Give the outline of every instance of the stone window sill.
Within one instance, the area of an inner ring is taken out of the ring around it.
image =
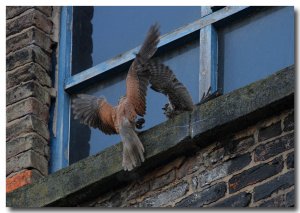
[[[36,183],[27,185],[7,194],[6,205],[10,207],[32,207],[55,206],[75,206],[79,203],[87,201],[102,193],[104,193],[114,187],[136,179],[148,171],[165,163],[177,156],[186,155],[198,150],[207,145],[217,137],[223,134],[238,131],[262,119],[279,111],[287,108],[294,104],[295,74],[294,66],[291,66],[275,73],[267,78],[253,83],[230,93],[216,98],[196,107],[194,111],[190,113],[184,113],[174,118],[156,126],[144,132],[140,133],[140,138],[145,147],[145,155],[146,161],[138,168],[130,172],[123,171],[121,166],[122,158],[122,144],[120,143],[108,148],[101,152],[80,161],[41,179]]]

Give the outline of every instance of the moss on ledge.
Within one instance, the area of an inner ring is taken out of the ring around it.
[[[140,137],[145,147],[146,152],[145,154],[146,160],[141,167],[129,172],[123,171],[121,166],[122,158],[122,147],[121,143],[114,145],[95,155],[89,157],[46,177],[41,179],[36,183],[25,186],[7,194],[6,205],[10,207],[32,207],[55,206],[75,206],[79,203],[86,201],[131,180],[136,179],[153,168],[164,163],[176,156],[183,155],[188,155],[191,151],[195,151],[208,144],[210,140],[224,133],[229,133],[243,128],[268,116],[284,109],[293,107],[294,100],[295,78],[294,65],[278,72],[265,79],[253,83],[243,88],[239,89],[198,106],[192,113],[184,113],[174,118],[141,133]]]

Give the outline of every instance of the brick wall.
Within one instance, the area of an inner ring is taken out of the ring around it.
[[[128,206],[139,207],[252,207],[293,207],[295,194],[294,183],[294,110],[287,110],[283,112],[267,119],[259,122],[255,125],[231,135],[220,135],[220,139],[212,143],[191,156],[187,154],[186,156],[175,159],[171,162],[139,178],[139,181],[134,181],[120,188],[114,189],[104,195],[82,205],[83,206],[114,207],[124,207]]]
[[[21,7],[15,6],[6,8],[6,95],[6,117],[7,121],[6,132],[6,191],[9,192],[24,185],[35,181],[41,177],[48,175],[49,146],[48,145],[50,137],[48,128],[49,116],[49,111],[52,89],[52,82],[51,82],[53,42],[52,38],[53,28],[52,15],[53,17],[53,7],[33,7],[27,6]]]

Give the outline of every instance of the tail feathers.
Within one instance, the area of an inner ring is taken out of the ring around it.
[[[127,119],[123,119],[126,121],[122,122],[120,129],[120,133],[119,131],[123,144],[123,160],[122,165],[125,171],[130,171],[136,167],[141,165],[141,163],[145,161],[144,154],[144,149],[143,145],[137,135],[129,121]]]

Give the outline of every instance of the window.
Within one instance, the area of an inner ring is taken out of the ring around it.
[[[167,33],[196,20],[200,17],[201,7],[152,7],[154,6],[147,7],[135,6],[137,7],[105,6],[98,6],[96,7],[73,7],[73,14],[73,42],[73,59],[76,59],[76,54],[82,56],[86,59],[88,55],[92,60],[88,60],[90,64],[89,66],[85,66],[80,69],[73,70],[72,74],[75,74],[109,59],[136,47],[142,43],[149,27],[151,25],[156,22],[160,23],[161,29],[160,27],[161,34]],[[87,64],[85,61],[79,60],[74,63]]]
[[[161,25],[160,31],[163,34],[196,20],[200,17],[201,7],[73,7],[73,25],[72,64],[72,75],[77,74],[108,59],[118,56],[119,54],[132,49],[142,43],[145,36],[150,25],[157,22]],[[172,48],[157,55],[165,64],[169,65],[178,76],[189,88],[193,96],[195,102],[197,102],[198,94],[198,82],[197,77],[199,70],[199,41],[196,37],[187,41],[187,43],[176,48]],[[101,150],[121,141],[119,135],[105,135],[97,129],[90,128],[81,124],[71,116],[70,123],[69,162],[70,164],[90,155],[95,154]],[[82,93],[92,94],[97,96],[104,95],[111,104],[117,105],[119,98],[125,93],[125,80],[130,63],[121,68],[116,69],[113,76],[101,79],[75,92],[75,94]],[[158,94],[151,90],[148,90],[147,103],[147,113],[145,117],[146,121],[144,129],[145,130],[165,120],[162,110],[157,110],[157,106],[163,106],[168,101],[162,94]]]
[[[199,44],[198,39],[187,43],[181,47],[175,50],[171,50],[164,54],[160,54],[158,57],[174,71],[178,77],[188,88],[191,93],[194,102],[197,103],[198,93],[198,80],[197,78],[199,70]],[[80,124],[78,120],[74,120],[71,117],[70,128],[70,163],[76,162],[76,161],[89,155],[95,154],[101,150],[116,143],[120,142],[120,138],[119,135],[105,135],[97,129],[87,127],[87,126]],[[125,80],[129,66],[118,70],[120,71],[113,76],[98,81],[83,89],[78,91],[78,93],[84,93],[97,96],[104,95],[110,104],[117,105],[119,98],[123,95],[126,90],[125,84]],[[147,111],[144,117],[146,121],[143,130],[149,129],[151,127],[166,120],[160,108],[167,102],[167,98],[163,95],[155,92],[150,89],[149,88],[147,96]]]
[[[266,77],[272,73],[291,65],[294,64],[294,12],[293,7],[270,7],[272,8],[262,9],[254,11],[251,17],[244,17],[238,20],[235,20],[223,26],[218,29],[220,58],[219,70],[224,74],[224,94],[262,78]]]
[[[88,156],[96,153],[111,145],[120,142],[119,136],[106,136],[98,130],[83,126],[73,119],[70,103],[75,94],[82,93],[97,95],[104,95],[111,104],[116,104],[120,96],[125,94],[125,80],[128,69],[145,36],[149,26],[157,21],[160,25],[162,37],[155,56],[170,67],[187,88],[191,94],[195,104],[199,103],[203,94],[210,86],[213,91],[228,92],[265,76],[258,75],[243,81],[239,80],[243,75],[238,66],[233,66],[242,56],[238,53],[240,42],[253,42],[253,40],[243,41],[243,32],[253,28],[264,29],[265,25],[272,25],[271,19],[277,18],[284,22],[288,21],[291,26],[292,7],[287,7],[290,14],[288,19],[280,10],[287,10],[283,7],[273,8],[261,7],[263,16],[253,7],[63,7],[61,17],[61,28],[59,61],[57,111],[56,131],[52,138],[51,145],[52,152],[51,172],[55,171]],[[147,99],[147,113],[145,117],[146,123],[143,131],[166,120],[161,110],[157,110],[157,106],[163,106],[167,100],[164,96],[149,89]],[[287,66],[295,60],[288,60],[270,69],[266,75],[277,70],[281,66]],[[278,57],[283,56],[288,52],[293,59],[293,43],[289,43],[289,49],[279,52]],[[262,42],[268,47],[271,33],[265,33],[261,38]],[[266,24],[260,27],[260,15],[267,19],[268,13],[272,16],[269,21],[262,21]],[[244,49],[247,53],[244,58],[250,55],[254,45],[246,44],[250,47]],[[287,40],[282,39],[279,35],[275,38],[281,39],[278,45],[286,45]],[[289,34],[293,31],[277,30],[276,33]],[[237,83],[228,82],[228,76],[233,76]],[[263,46],[262,56],[269,50]],[[253,63],[259,59],[258,55],[254,55]],[[249,36],[254,38],[258,35],[254,32]],[[248,72],[252,71],[249,67]]]

